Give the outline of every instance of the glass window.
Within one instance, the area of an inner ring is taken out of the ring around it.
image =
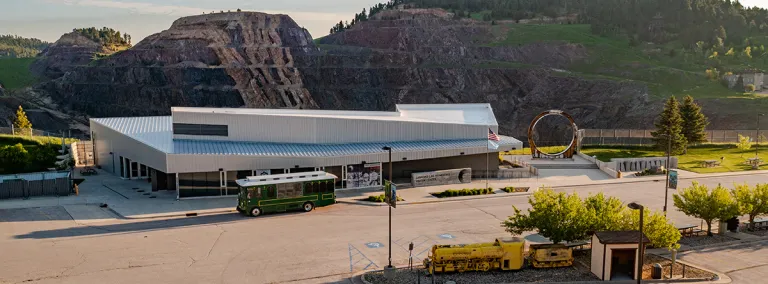
[[[144,177],[148,176],[147,173],[147,169],[146,165],[141,164],[140,167],[140,176]]]
[[[277,199],[292,198],[303,196],[301,187],[301,183],[285,183],[281,184],[277,184]]]
[[[195,135],[218,136],[228,136],[228,125],[215,125],[199,124],[195,124],[173,123],[173,133],[183,135]]]
[[[276,192],[275,191],[275,186],[273,185],[267,185],[269,186],[264,186],[266,187],[262,190],[266,191],[265,198],[268,199],[275,199]]]
[[[335,185],[334,185],[333,181],[326,181],[325,184],[325,192],[328,193],[333,193],[335,189]]]

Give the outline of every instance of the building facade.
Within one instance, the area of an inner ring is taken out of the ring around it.
[[[387,169],[388,153],[381,149],[386,146],[392,147],[393,175],[396,180],[410,178],[411,173],[457,168],[470,168],[481,170],[498,168],[497,152],[523,147],[521,142],[511,137],[500,136],[501,140],[489,148],[488,139],[489,129],[498,134],[498,125],[489,104],[447,104],[443,105],[398,105],[395,112],[261,109],[192,108],[184,107],[172,108],[170,116],[149,117],[95,118],[90,122],[94,152],[95,164],[105,170],[127,179],[151,179],[153,190],[176,190],[180,198],[192,197],[233,195],[238,192],[235,180],[255,175],[291,173],[323,170],[339,176],[337,188],[356,188],[380,186]]]

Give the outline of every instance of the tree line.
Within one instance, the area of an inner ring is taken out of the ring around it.
[[[92,40],[105,46],[109,45],[126,46],[131,46],[131,36],[126,33],[124,34],[119,31],[110,28],[104,27],[100,29],[93,27],[87,28],[79,28],[73,29],[73,32],[76,32]]]
[[[0,35],[0,58],[4,57],[17,58],[22,58],[35,57],[43,50],[48,47],[50,43],[34,38],[24,38],[16,35],[12,35]]]
[[[385,3],[380,3],[370,7],[366,13],[366,9],[363,9],[361,13],[356,13],[351,21],[341,21],[333,26],[330,30],[330,34],[341,32],[352,27],[357,23],[368,20],[378,13],[384,10],[391,9],[403,3],[407,0],[391,0]]]

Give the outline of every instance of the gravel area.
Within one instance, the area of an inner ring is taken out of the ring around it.
[[[744,230],[743,233],[759,236],[768,236],[768,230],[762,230],[754,231]]]
[[[685,237],[680,239],[679,243],[685,245],[693,247],[716,244],[738,240],[727,236],[717,235],[713,236],[699,236]]]
[[[662,275],[663,279],[669,279],[671,260],[655,255],[646,255],[644,259],[643,275],[643,279],[651,279],[653,265],[657,263],[662,266]],[[685,278],[712,279],[716,274],[690,266],[685,266]],[[673,269],[673,279],[682,277],[683,273],[683,265],[678,262],[676,262]]]
[[[528,268],[518,271],[467,272],[463,273],[439,273],[435,275],[435,283],[445,283],[451,280],[457,284],[470,283],[474,284],[493,283],[534,282],[558,282],[581,281],[590,281],[599,280],[592,273],[571,267],[563,268],[538,269]],[[394,281],[388,282],[384,277],[382,271],[370,272],[365,275],[367,281],[374,283],[419,283],[416,277],[421,277],[420,283],[432,283],[431,277],[426,276],[425,269],[419,269],[410,270],[404,269],[398,269]]]

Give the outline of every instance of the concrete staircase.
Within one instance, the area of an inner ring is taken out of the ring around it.
[[[552,169],[599,169],[599,167],[595,164],[581,164],[571,163],[555,164],[549,163],[551,164],[539,164],[531,165],[540,170],[545,169],[545,170]]]

